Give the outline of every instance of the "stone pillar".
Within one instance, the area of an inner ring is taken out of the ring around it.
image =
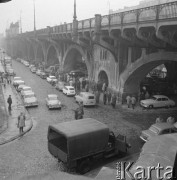
[[[93,40],[95,41],[99,41],[100,37],[101,22],[101,15],[99,14],[95,14],[95,24],[94,35]]]
[[[76,42],[78,37],[78,22],[75,18],[73,21],[73,27],[72,36],[72,40]]]
[[[132,61],[131,62],[132,56],[132,48],[130,47],[128,47],[128,62],[127,66],[131,66],[130,65]]]

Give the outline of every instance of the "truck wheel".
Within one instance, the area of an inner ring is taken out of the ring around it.
[[[90,166],[90,160],[88,159],[84,159],[86,160],[82,160],[78,165],[77,170],[80,174],[84,174],[89,171],[90,171],[91,167]]]

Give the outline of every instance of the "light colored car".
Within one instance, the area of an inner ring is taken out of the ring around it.
[[[57,80],[55,76],[50,76],[46,78],[47,82],[51,83],[52,82],[57,82]]]
[[[21,92],[21,90],[25,87],[27,86],[24,84],[22,84],[18,86],[17,91],[20,92]]]
[[[41,71],[40,76],[42,79],[46,79],[47,75],[45,72]]]
[[[24,94],[24,92],[28,91],[32,91],[32,88],[28,86],[23,86],[21,89],[21,90],[20,92],[22,97]]]
[[[38,101],[36,97],[34,92],[30,91],[25,91],[23,97],[23,102],[25,107],[38,106]]]
[[[154,108],[165,107],[167,108],[175,106],[175,102],[167,97],[168,96],[160,95],[156,95],[152,96],[150,99],[142,100],[140,101],[140,105],[145,108]]]
[[[36,67],[32,67],[31,70],[32,73],[36,73],[37,70]]]
[[[83,105],[86,106],[92,106],[96,105],[95,95],[89,92],[80,92],[79,94],[75,96],[75,101],[79,103],[79,102],[83,102]]]
[[[14,81],[18,80],[22,80],[21,77],[17,77],[17,76],[13,78],[13,84],[12,82],[13,86],[16,82]]]
[[[11,68],[10,67],[7,71],[8,74],[12,76],[16,74],[15,73],[13,69]]]
[[[58,81],[60,82],[57,82],[56,86],[55,86],[57,90],[62,91],[64,90],[62,89],[66,86],[66,82]]]
[[[59,100],[57,95],[55,94],[49,94],[46,99],[46,104],[50,110],[51,109],[57,108],[61,109],[61,102]]]
[[[29,66],[29,62],[25,61],[24,64],[24,65],[28,67]]]
[[[15,85],[20,86],[21,85],[25,85],[25,82],[22,80],[16,80],[12,83]]]
[[[148,130],[143,130],[140,136],[141,139],[145,142],[150,140],[150,138],[153,138],[155,136],[160,135],[173,133],[177,133],[177,129],[175,125],[176,124],[173,124],[165,122],[160,122],[162,123],[156,123],[152,125],[151,126]]]
[[[75,88],[72,86],[64,86],[63,91],[63,93],[67,95],[68,96],[74,96],[75,94]]]
[[[39,77],[42,71],[39,69],[36,71],[36,73]]]

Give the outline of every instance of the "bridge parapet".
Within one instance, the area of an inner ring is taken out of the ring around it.
[[[172,21],[177,19],[177,1],[173,1],[175,2],[170,2],[161,4],[157,4],[152,6],[145,7],[132,9],[131,10],[127,10],[112,14],[102,16],[101,19],[101,29],[103,29],[107,28],[108,30],[112,28],[117,28],[122,29],[122,27],[129,25],[135,25],[144,23],[146,24],[151,22],[155,23],[163,21]],[[84,20],[78,21],[78,28],[77,26],[78,31],[86,31],[84,30],[90,31],[94,30],[96,25],[96,17]],[[70,33],[73,31],[73,23],[65,23],[54,27],[50,27],[50,32],[55,34]],[[42,29],[36,30],[36,34],[38,35],[48,33],[48,32],[47,28]],[[33,32],[26,32],[25,35],[27,36],[31,36]]]

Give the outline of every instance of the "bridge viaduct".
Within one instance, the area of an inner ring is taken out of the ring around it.
[[[42,62],[47,66],[59,64],[60,70],[66,72],[75,69],[78,62],[86,64],[87,72],[88,70],[89,80],[97,82],[99,78],[107,78],[109,88],[115,91],[121,96],[127,93],[138,93],[139,89],[139,83],[152,69],[161,64],[165,64],[169,76],[173,82],[177,83],[177,10],[177,1],[173,1],[167,3],[133,9],[116,13],[103,16],[96,14],[94,18],[78,21],[75,14],[72,23],[66,23],[56,26],[24,33],[14,36],[8,36],[6,39],[6,48],[8,53],[13,57],[17,57],[29,60],[29,61],[33,60]]]

